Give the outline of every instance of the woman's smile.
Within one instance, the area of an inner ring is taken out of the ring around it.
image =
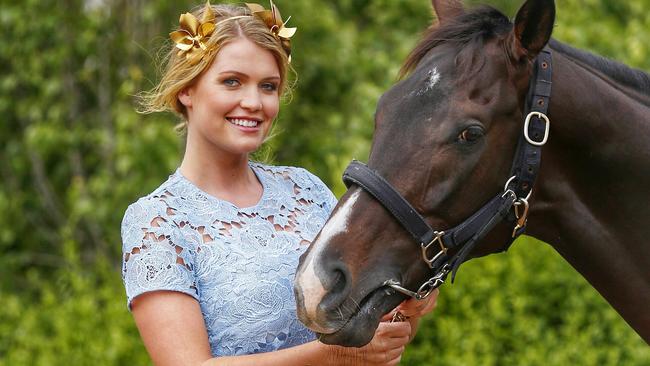
[[[242,117],[226,117],[226,120],[241,130],[247,132],[254,132],[258,131],[260,126],[263,122],[263,120],[258,118]]]

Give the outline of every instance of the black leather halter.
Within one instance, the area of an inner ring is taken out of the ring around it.
[[[484,237],[493,227],[504,219],[514,224],[512,237],[503,248],[504,252],[525,229],[528,211],[528,201],[541,163],[541,148],[548,139],[550,124],[547,114],[551,91],[552,59],[551,51],[547,47],[537,56],[525,104],[525,119],[523,133],[519,140],[512,167],[510,177],[505,184],[504,191],[499,193],[467,219],[455,227],[445,230],[437,230],[430,227],[425,220],[400,193],[395,190],[386,180],[366,165],[355,160],[350,163],[343,175],[343,180],[348,188],[353,184],[359,186],[379,201],[412,236],[420,245],[423,259],[435,274],[415,292],[406,289],[396,280],[388,280],[384,284],[407,295],[419,299],[423,299],[444,282],[449,272],[453,272],[452,281],[459,267],[480,239]]]

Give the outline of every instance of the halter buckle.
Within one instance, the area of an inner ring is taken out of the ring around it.
[[[517,197],[516,194],[513,190],[508,188],[513,181],[517,179],[517,175],[514,175],[507,181],[504,187],[504,194],[501,196],[505,198],[506,195],[510,194],[514,195],[516,201]],[[532,192],[532,188],[531,188],[528,193],[525,199],[526,200],[530,199]]]
[[[444,245],[442,240],[442,236],[446,233],[443,231],[434,231],[435,237],[427,244],[421,243],[422,256],[424,260],[431,269],[433,269],[433,262],[437,260],[441,255],[446,254],[448,249]],[[427,254],[429,248],[436,242],[438,243],[441,250],[432,258],[429,258]]]
[[[526,138],[527,142],[535,146],[541,146],[545,145],[548,139],[550,130],[550,121],[548,117],[544,113],[538,112],[532,112],[528,114],[525,120],[524,131],[524,137]],[[531,139],[529,135],[529,125],[532,117],[536,117],[545,121],[545,129],[544,136],[541,142],[538,142]]]

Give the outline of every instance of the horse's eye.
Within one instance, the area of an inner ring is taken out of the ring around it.
[[[464,130],[459,134],[458,139],[461,142],[467,143],[471,143],[475,142],[481,138],[484,134],[483,129],[480,127],[476,126],[472,126]]]

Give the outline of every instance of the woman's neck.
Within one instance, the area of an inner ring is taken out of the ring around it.
[[[179,169],[182,175],[200,189],[209,194],[220,199],[228,201],[239,207],[247,207],[255,205],[262,196],[263,188],[254,172],[249,167],[248,154],[235,155],[222,153],[199,151],[187,145],[184,157]]]

